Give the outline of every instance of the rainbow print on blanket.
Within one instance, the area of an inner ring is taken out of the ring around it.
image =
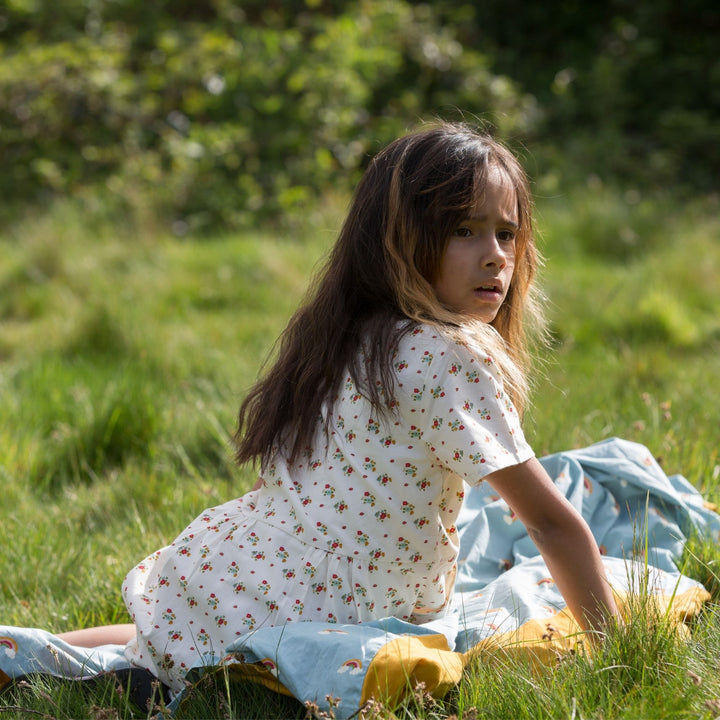
[[[328,711],[327,695],[340,700],[334,711],[337,718],[350,718],[370,697],[392,706],[421,681],[434,695],[441,695],[461,679],[464,666],[477,653],[498,651],[531,654],[536,660],[549,662],[578,643],[578,629],[528,535],[504,502],[495,497],[488,485],[470,489],[458,524],[461,541],[458,578],[452,612],[442,619],[415,626],[390,617],[356,626],[306,622],[261,629],[240,639],[224,657],[205,655],[188,678],[191,682],[212,669],[223,668],[233,677],[252,680]],[[668,616],[681,622],[697,615],[709,595],[699,583],[679,573],[675,561],[681,556],[685,541],[693,532],[720,539],[720,518],[681,475],[666,476],[646,447],[615,438],[591,446],[542,458],[542,463],[558,486],[586,518],[602,552],[610,581],[620,600],[628,593],[650,593]],[[50,633],[37,629],[0,626],[0,689],[36,672],[79,680],[129,668],[121,645],[84,649],[71,647]],[[634,557],[639,538],[647,542],[642,559]],[[170,709],[181,707],[183,692],[171,700]]]

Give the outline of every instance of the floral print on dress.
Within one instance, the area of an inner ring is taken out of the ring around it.
[[[475,484],[491,471],[527,460],[532,454],[520,428],[518,415],[504,392],[492,359],[470,345],[444,336],[438,329],[421,325],[402,335],[391,363],[394,373],[394,394],[389,411],[381,416],[371,408],[361,389],[369,379],[345,376],[333,405],[326,404],[321,415],[328,420],[327,433],[319,425],[313,443],[292,466],[278,447],[261,473],[259,489],[217,507],[205,509],[170,545],[152,554],[128,573],[123,585],[125,601],[137,627],[138,637],[129,643],[125,654],[132,663],[148,668],[176,691],[183,687],[183,675],[205,658],[222,658],[225,646],[258,628],[303,620],[355,623],[388,616],[425,621],[446,611],[455,579],[458,542],[455,524],[464,497],[464,482]]]

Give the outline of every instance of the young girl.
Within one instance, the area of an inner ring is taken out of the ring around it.
[[[83,645],[127,641],[127,657],[178,690],[185,672],[246,634],[263,627],[305,620],[357,623],[390,615],[420,623],[446,613],[453,592],[458,544],[455,521],[462,502],[464,483],[488,482],[526,525],[574,616],[588,630],[600,631],[617,612],[595,542],[585,522],[557,490],[524,439],[519,417],[525,403],[528,360],[525,327],[540,316],[531,291],[537,263],[528,182],[518,162],[504,146],[463,126],[443,124],[398,139],[374,158],[358,187],[348,217],[325,270],[308,302],[296,312],[280,340],[277,360],[242,402],[236,439],[238,462],[259,461],[260,476],[251,493],[201,513],[172,544],[152,554],[129,573],[122,588],[134,625],[66,633],[66,640]]]

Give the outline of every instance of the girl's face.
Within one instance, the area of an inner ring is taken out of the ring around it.
[[[438,275],[432,284],[438,300],[451,310],[489,324],[495,318],[508,292],[515,267],[516,235],[519,227],[516,194],[507,177],[496,168],[489,168],[483,195],[451,235],[442,258]]]

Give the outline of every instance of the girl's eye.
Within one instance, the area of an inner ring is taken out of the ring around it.
[[[467,227],[459,227],[454,231],[453,235],[459,237],[471,237],[473,233],[471,229]]]
[[[499,241],[509,242],[515,240],[515,233],[510,230],[502,230],[497,233],[497,237]]]

